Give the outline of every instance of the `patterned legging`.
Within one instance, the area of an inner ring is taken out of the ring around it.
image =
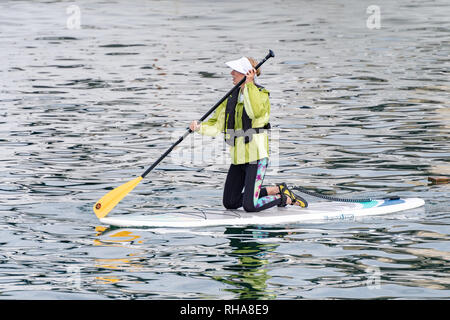
[[[263,188],[262,185],[268,164],[268,158],[264,158],[257,161],[257,163],[249,163],[238,165],[231,165],[226,179],[223,197],[223,204],[226,209],[235,209],[242,207],[247,211],[254,212],[258,212],[277,205],[281,203],[281,199],[280,195],[268,195],[266,188]]]

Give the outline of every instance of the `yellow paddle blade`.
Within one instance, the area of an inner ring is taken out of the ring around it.
[[[134,179],[112,190],[101,198],[93,207],[94,212],[99,219],[105,217],[124,197],[138,185],[143,178],[141,176]]]

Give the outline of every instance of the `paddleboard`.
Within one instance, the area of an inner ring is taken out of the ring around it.
[[[184,228],[218,226],[261,225],[273,225],[321,221],[352,220],[358,217],[381,215],[403,211],[420,207],[424,205],[424,200],[417,198],[400,198],[395,200],[383,199],[357,203],[335,202],[322,202],[310,203],[308,208],[302,208],[297,206],[275,207],[259,212],[247,212],[242,209],[237,210],[215,209],[198,209],[191,212],[138,215],[134,214],[118,216],[104,217],[99,220],[103,223],[109,225],[123,227],[165,227]]]

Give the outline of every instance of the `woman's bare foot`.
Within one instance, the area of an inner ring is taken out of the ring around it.
[[[267,194],[270,195],[275,195],[279,194],[279,188],[276,186],[272,186],[274,187],[266,187]]]

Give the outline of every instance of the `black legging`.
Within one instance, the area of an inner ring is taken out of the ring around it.
[[[266,188],[261,188],[268,163],[268,158],[259,159],[254,165],[249,163],[237,165],[231,165],[229,169],[225,184],[223,199],[223,204],[226,209],[235,209],[243,207],[245,211],[256,212],[264,210],[277,205],[281,203],[281,199],[280,195],[268,195]]]

